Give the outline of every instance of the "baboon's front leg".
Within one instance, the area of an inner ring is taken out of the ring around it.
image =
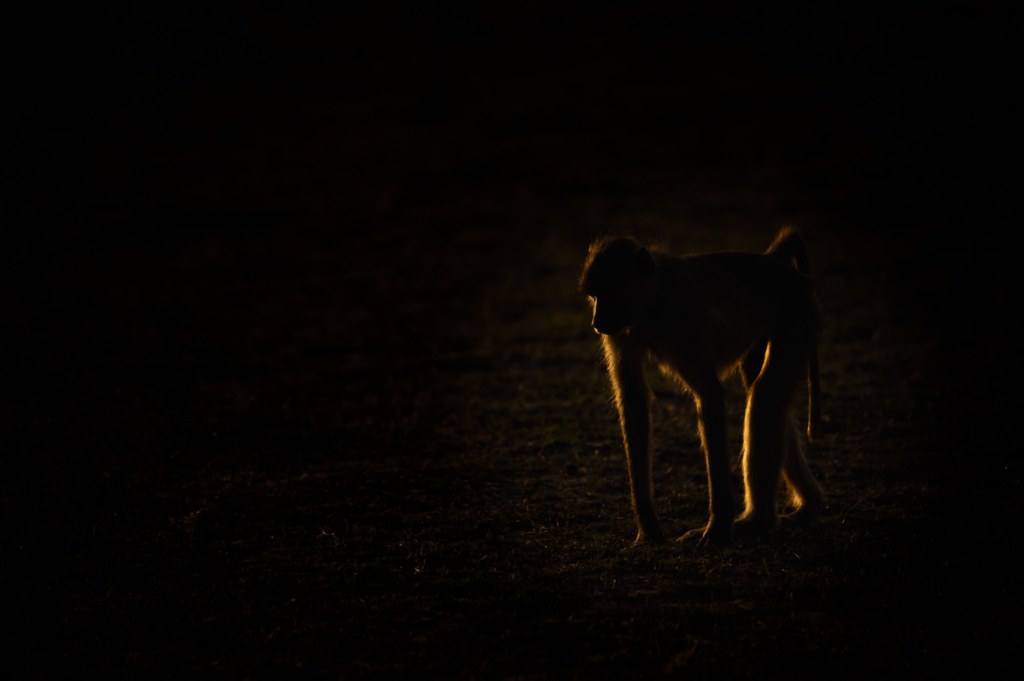
[[[697,403],[700,432],[708,473],[710,518],[706,527],[691,530],[678,539],[685,542],[699,537],[698,546],[717,545],[727,545],[731,543],[734,508],[730,480],[727,445],[724,398],[720,383],[715,379],[713,383],[709,381],[701,385],[699,389],[692,384]]]
[[[630,478],[633,507],[639,527],[636,543],[647,541],[658,543],[666,541],[657,519],[653,504],[653,492],[652,465],[650,453],[650,423],[648,406],[645,399],[642,409],[636,404],[620,410],[621,419]],[[626,398],[627,405],[630,398]]]
[[[632,503],[639,527],[636,542],[664,542],[665,538],[655,515],[652,495],[653,487],[650,451],[651,427],[649,406],[651,398],[651,393],[645,377],[641,356],[621,351],[617,353],[608,352],[609,366],[625,444],[632,495]],[[612,342],[608,336],[606,342]]]

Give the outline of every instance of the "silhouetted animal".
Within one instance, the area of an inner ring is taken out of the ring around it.
[[[789,487],[796,509],[784,519],[807,524],[817,518],[822,508],[822,491],[806,465],[799,429],[792,414],[792,399],[802,376],[807,376],[809,391],[808,438],[814,439],[820,419],[817,355],[818,310],[813,294],[806,246],[796,230],[783,229],[765,254],[724,252],[678,257],[656,250],[650,251],[628,237],[604,237],[592,243],[579,283],[593,305],[593,328],[600,334],[625,442],[634,508],[639,527],[637,541],[665,541],[654,511],[650,453],[651,429],[649,406],[652,397],[643,368],[648,357],[695,397],[709,480],[710,518],[707,526],[689,531],[678,539],[699,539],[698,545],[728,545],[734,535],[761,536],[779,524],[775,498],[781,473]],[[738,366],[747,390],[742,461],[745,487],[745,510],[735,521],[726,442],[725,409],[721,379]]]

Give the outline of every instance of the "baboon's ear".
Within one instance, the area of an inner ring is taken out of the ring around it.
[[[653,273],[655,267],[655,263],[652,256],[646,248],[642,247],[633,255],[642,272],[649,273]]]

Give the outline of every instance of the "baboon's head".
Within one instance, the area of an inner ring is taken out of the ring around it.
[[[594,311],[592,325],[599,334],[615,335],[636,322],[648,283],[655,273],[655,262],[649,251],[628,237],[604,237],[592,243],[580,280],[580,290],[591,299]]]

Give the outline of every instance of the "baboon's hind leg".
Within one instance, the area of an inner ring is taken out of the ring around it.
[[[788,438],[790,404],[799,376],[806,365],[806,359],[800,338],[780,331],[770,340],[763,367],[748,391],[748,400],[744,426],[743,470],[745,487],[745,510],[734,523],[733,532],[735,537],[763,535],[775,527],[779,521],[776,503],[776,496],[786,457],[785,452]]]
[[[745,389],[749,391],[755,381],[760,373],[764,364],[769,339],[765,338],[755,343],[750,349],[744,357],[740,365],[740,371]]]
[[[783,517],[784,521],[805,525],[814,522],[820,514],[823,502],[823,492],[807,466],[799,427],[794,416],[791,412],[787,417],[786,446],[783,475],[789,490],[795,510]]]

